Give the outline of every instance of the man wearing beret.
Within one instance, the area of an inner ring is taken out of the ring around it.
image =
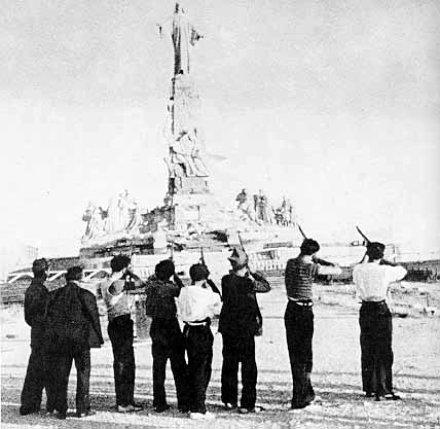
[[[46,407],[49,412],[53,411],[53,407],[50,401],[50,394],[47,388],[47,381],[44,364],[44,351],[45,313],[46,304],[49,296],[49,292],[44,283],[47,277],[48,269],[48,264],[45,258],[34,260],[32,267],[34,278],[25,293],[24,310],[25,321],[31,328],[31,353],[21,397],[20,415],[25,415],[39,412],[41,403],[43,387],[46,389],[47,402]]]
[[[385,245],[378,242],[370,242],[367,246],[367,251],[362,263],[353,268],[353,280],[356,286],[358,295],[362,301],[359,320],[361,332],[360,338],[361,348],[361,361],[363,389],[368,397],[375,396],[377,402],[382,397],[389,400],[397,400],[401,398],[393,392],[392,373],[393,356],[392,345],[392,317],[386,301],[389,284],[403,279],[407,271],[402,267],[384,260]]]
[[[223,306],[220,314],[219,329],[223,339],[223,361],[221,379],[221,396],[225,409],[233,409],[237,407],[238,401],[238,366],[241,361],[241,370],[242,392],[239,412],[244,414],[261,411],[261,407],[255,407],[256,399],[257,367],[255,359],[255,335],[261,335],[262,319],[255,293],[260,292],[266,292],[270,291],[270,285],[262,275],[250,272],[248,265],[248,257],[242,249],[236,248],[229,259],[232,266],[230,273],[222,278],[222,288]]]

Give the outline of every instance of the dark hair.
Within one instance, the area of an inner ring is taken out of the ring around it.
[[[171,276],[175,273],[175,266],[172,260],[168,259],[159,262],[155,267],[155,274],[158,279],[164,281],[169,280]]]
[[[300,248],[301,252],[301,254],[310,256],[319,251],[320,247],[319,243],[316,241],[312,239],[306,238],[302,243]]]
[[[115,255],[110,262],[110,265],[113,272],[119,272],[126,268],[130,265],[131,261],[131,258],[125,255]]]
[[[33,261],[32,267],[32,271],[35,277],[43,277],[46,273],[49,267],[47,260],[44,258],[40,258],[42,259],[37,259]]]
[[[367,246],[367,257],[368,255],[370,261],[378,260],[379,259],[383,258],[385,249],[385,245],[383,243],[377,242],[369,242]]]
[[[208,268],[203,264],[199,263],[191,266],[189,272],[190,277],[192,282],[196,282],[198,281],[207,279],[209,275],[210,274]]]
[[[75,281],[81,280],[83,271],[83,267],[81,266],[75,266],[68,268],[67,272],[65,276],[67,281]]]

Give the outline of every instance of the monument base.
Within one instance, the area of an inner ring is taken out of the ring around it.
[[[209,192],[207,177],[176,177],[169,179],[169,193],[173,195],[176,194],[205,194]]]

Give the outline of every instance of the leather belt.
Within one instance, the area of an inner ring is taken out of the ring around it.
[[[309,301],[299,300],[289,297],[288,298],[289,300],[294,303],[300,306],[305,307],[309,307],[313,306],[313,301]]]
[[[186,321],[183,323],[189,326],[207,326],[208,324],[208,322],[206,321],[198,321],[188,322]]]

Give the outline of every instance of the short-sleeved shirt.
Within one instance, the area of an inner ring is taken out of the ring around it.
[[[177,301],[180,317],[185,322],[191,322],[202,321],[208,318],[211,318],[215,315],[220,313],[221,303],[220,295],[212,291],[211,287],[203,281],[192,285],[186,286],[181,289],[179,297]]]
[[[127,291],[125,287],[126,281],[122,277],[124,273],[114,273],[101,283],[100,284],[101,292],[107,308],[109,322],[110,321],[117,317],[128,314],[131,314],[132,308],[134,304],[134,298]]]
[[[373,262],[369,263],[364,263],[356,265],[353,270],[353,280],[356,286],[358,295],[363,301],[378,302],[386,299],[388,287],[390,283],[403,279],[407,273],[406,269],[400,266],[379,265],[379,263]]]

